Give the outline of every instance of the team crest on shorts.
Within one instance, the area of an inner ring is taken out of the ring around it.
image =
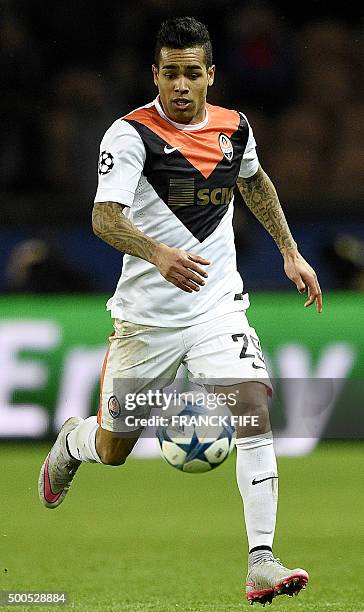
[[[229,138],[226,134],[222,133],[220,133],[219,138],[219,145],[222,152],[225,158],[226,158],[230,163],[233,157],[233,146],[230,139]]]
[[[111,396],[108,401],[108,411],[112,418],[116,418],[119,417],[121,412],[121,408],[118,400],[115,396]]]
[[[114,166],[114,158],[113,156],[110,152],[104,151],[100,153],[99,161],[99,165],[98,169],[100,175],[104,175],[110,172]]]

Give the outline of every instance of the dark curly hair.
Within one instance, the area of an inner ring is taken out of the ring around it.
[[[202,23],[198,21],[193,17],[179,17],[172,19],[163,22],[157,35],[154,56],[156,66],[159,66],[160,51],[163,46],[172,49],[183,49],[193,47],[200,47],[204,49],[206,66],[209,67],[212,65],[212,47],[209,33],[207,27]]]

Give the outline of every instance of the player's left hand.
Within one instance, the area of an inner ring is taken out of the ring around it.
[[[287,276],[297,287],[297,290],[301,293],[308,292],[308,298],[303,306],[307,307],[315,303],[317,312],[322,313],[322,295],[319,283],[315,272],[305,259],[301,256],[297,249],[287,249],[282,253],[284,260],[284,269]]]

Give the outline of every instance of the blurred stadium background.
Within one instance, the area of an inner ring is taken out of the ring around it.
[[[310,499],[301,499],[295,478],[296,460],[283,455],[307,455],[299,469],[317,513],[321,513],[309,470],[314,468],[323,496],[328,495],[330,512],[343,507],[340,492],[354,508],[358,484],[350,475],[357,474],[363,427],[364,330],[364,93],[363,14],[359,3],[337,5],[309,0],[299,7],[287,2],[216,0],[146,0],[103,3],[96,0],[46,3],[39,0],[0,0],[0,65],[2,136],[0,143],[0,374],[0,421],[1,453],[9,470],[3,476],[10,517],[25,500],[30,509],[27,537],[30,551],[37,537],[36,564],[47,554],[42,530],[61,529],[61,522],[45,521],[35,496],[36,471],[47,447],[37,440],[51,440],[68,414],[89,415],[97,410],[98,376],[111,324],[103,304],[112,293],[120,273],[121,255],[92,235],[90,216],[97,180],[98,147],[102,135],[113,120],[156,96],[150,72],[155,31],[162,20],[170,16],[192,14],[209,25],[218,75],[208,101],[244,111],[254,128],[261,164],[274,181],[301,252],[317,270],[325,296],[325,310],[321,317],[302,308],[302,299],[283,274],[280,254],[237,195],[235,220],[238,264],[251,298],[250,320],[259,332],[274,377],[279,380],[300,379],[300,387],[281,384],[271,411],[278,430],[277,447],[288,482],[283,501],[293,531],[298,503],[303,526],[311,510]],[[3,563],[17,568],[18,575],[3,572],[1,586],[45,588],[41,575],[26,574],[16,523],[7,518],[2,535],[9,535]],[[324,556],[335,550],[329,525],[338,535],[338,517],[330,516],[323,531],[310,531],[300,543],[310,565],[311,544],[315,544],[314,564],[324,583],[340,584],[344,563],[321,576],[319,548]],[[170,610],[178,600],[182,610],[215,610],[211,604],[199,607],[184,603],[180,592],[165,608],[155,597],[151,606],[140,600],[137,575],[128,606],[108,608],[100,590],[89,609],[84,600],[79,610]],[[327,600],[332,610],[362,610],[362,594],[344,596],[338,592]],[[341,540],[353,546],[359,517],[349,513]],[[325,466],[343,462],[348,471],[338,473],[337,498]],[[185,484],[202,511],[204,498],[211,489],[205,480],[199,493],[191,482]],[[135,454],[153,456],[156,447],[145,441]],[[96,506],[90,523],[102,546],[102,533],[96,532],[100,509]],[[168,485],[177,497],[183,480],[170,475]],[[28,465],[18,492],[11,487],[15,477],[21,479],[23,461]],[[232,472],[223,467],[215,482],[232,480]],[[117,487],[119,476],[114,470],[106,486]],[[319,610],[312,598],[300,610]],[[151,471],[158,482],[159,466],[142,469]],[[280,537],[281,548],[289,550],[289,542]],[[239,609],[219,603],[216,610]],[[345,437],[345,444],[331,441]],[[297,505],[288,500],[291,491]],[[25,563],[33,563],[29,551]],[[148,555],[156,543],[152,538]],[[19,446],[20,440],[33,443]]]

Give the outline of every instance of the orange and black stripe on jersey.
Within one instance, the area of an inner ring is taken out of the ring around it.
[[[249,133],[249,127],[244,117],[237,112],[207,104],[209,120],[204,128],[195,131],[179,130],[160,116],[154,105],[138,109],[123,118],[136,129],[143,141],[146,151],[146,159],[143,173],[160,198],[197,239],[202,242],[215,230],[226,213],[233,194],[233,190],[238,176],[241,160],[245,150]]]

